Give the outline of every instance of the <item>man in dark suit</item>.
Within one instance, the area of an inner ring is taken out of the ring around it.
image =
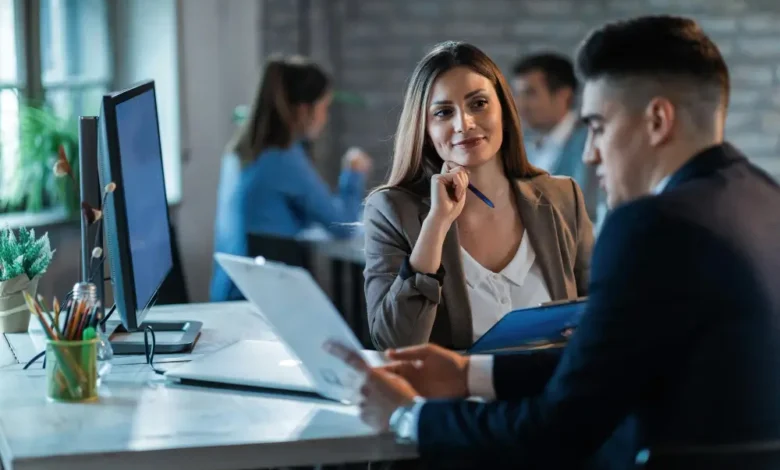
[[[577,67],[585,82],[581,117],[590,129],[585,160],[595,166],[613,211],[606,221],[593,254],[587,311],[561,357],[548,353],[467,358],[431,345],[389,353],[401,363],[372,370],[354,353],[334,345],[331,351],[366,373],[361,411],[365,421],[380,429],[392,429],[400,439],[417,444],[422,459],[446,467],[467,463],[482,468],[569,468],[585,461],[608,439],[618,424],[632,418],[638,426],[636,461],[652,468],[780,468],[780,187],[722,138],[730,88],[727,68],[716,46],[692,20],[673,17],[644,17],[606,25],[590,34],[578,51]],[[488,401],[463,400],[467,395],[483,395]],[[634,462],[617,462],[630,469]]]

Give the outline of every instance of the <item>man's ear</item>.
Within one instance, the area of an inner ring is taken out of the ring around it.
[[[572,108],[574,101],[574,94],[572,89],[567,87],[562,87],[554,92],[555,99],[560,101],[560,102],[564,103],[567,108]]]
[[[666,142],[671,136],[677,118],[675,106],[669,99],[662,97],[654,97],[649,102],[645,110],[645,115],[647,126],[647,130],[650,144],[655,146]]]

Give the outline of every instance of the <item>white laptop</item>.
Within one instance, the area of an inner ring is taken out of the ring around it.
[[[323,349],[326,340],[335,340],[358,351],[362,351],[362,345],[323,291],[306,269],[265,260],[217,253],[214,257],[245,297],[249,300],[271,327],[280,341],[242,341],[169,370],[165,375],[169,379],[184,382],[202,382],[314,393],[323,397],[351,404],[357,398],[362,380],[360,375]],[[372,365],[383,363],[381,354],[367,352],[363,354]]]

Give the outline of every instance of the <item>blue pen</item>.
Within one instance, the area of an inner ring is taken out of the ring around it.
[[[491,208],[495,208],[494,204],[482,193],[477,189],[470,183],[468,185],[468,189],[469,189],[479,198],[487,205]]]

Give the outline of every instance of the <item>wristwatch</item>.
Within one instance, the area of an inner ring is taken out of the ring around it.
[[[401,444],[410,444],[415,443],[415,428],[414,415],[413,410],[420,400],[416,400],[413,403],[408,405],[397,408],[390,417],[389,424],[390,430],[395,434],[397,442]]]

